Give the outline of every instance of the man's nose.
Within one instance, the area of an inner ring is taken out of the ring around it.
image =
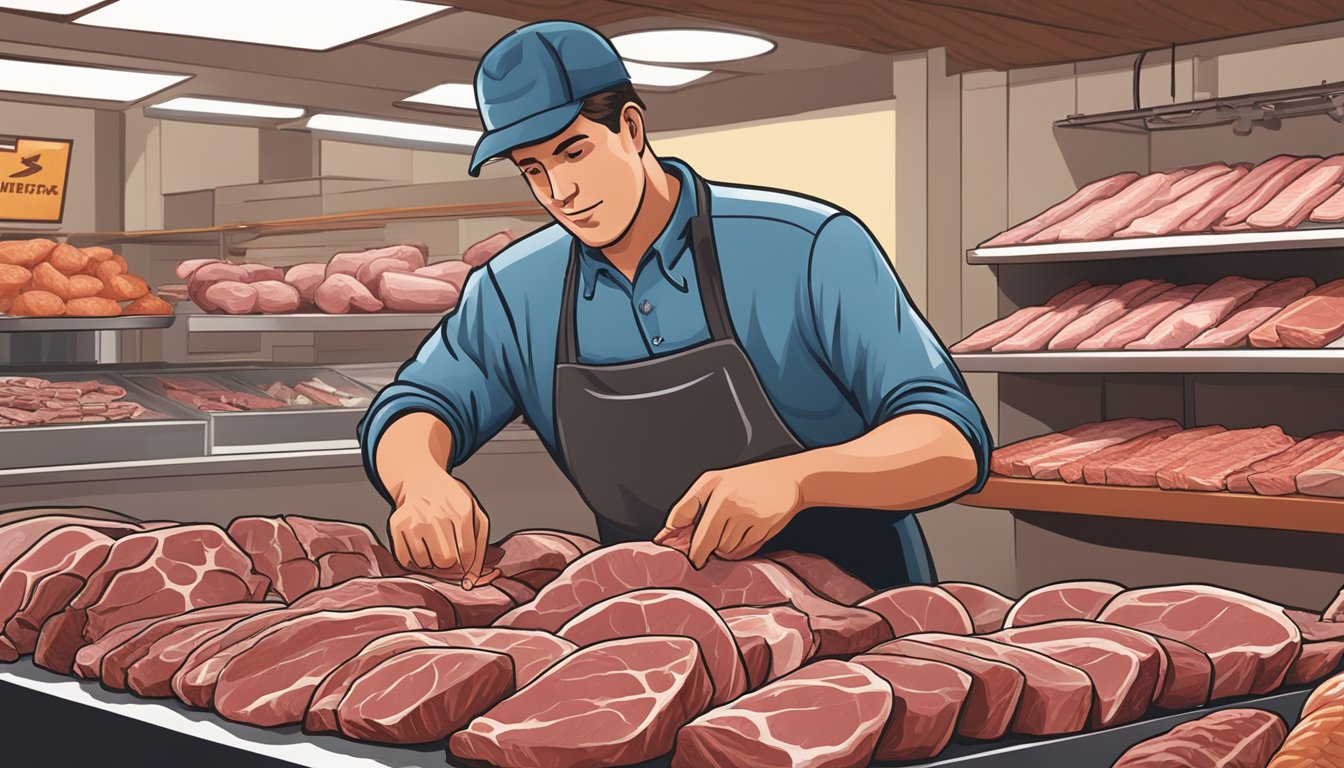
[[[550,175],[551,196],[556,205],[563,208],[568,208],[578,193],[578,188],[576,184],[568,182],[556,174]]]

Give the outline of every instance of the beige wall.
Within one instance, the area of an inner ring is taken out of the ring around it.
[[[97,194],[95,110],[0,101],[0,135],[66,139],[74,140],[66,194],[63,224],[57,225],[21,224],[5,225],[8,229],[48,229],[68,231],[91,230],[95,228]],[[115,205],[115,201],[108,201],[108,205]]]

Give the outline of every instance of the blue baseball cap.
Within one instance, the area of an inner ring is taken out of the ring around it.
[[[523,26],[497,41],[483,56],[475,74],[475,93],[479,111],[486,130],[475,146],[468,173],[476,177],[482,164],[515,148],[543,141],[562,132],[579,116],[584,98],[632,82],[623,62],[611,43],[597,31],[576,22],[548,21]]]

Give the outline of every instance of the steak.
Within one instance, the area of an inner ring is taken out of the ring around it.
[[[924,632],[940,632],[952,634],[967,635],[974,633],[973,621],[966,608],[950,593],[938,587],[922,585],[908,585],[883,591],[860,603],[858,607],[879,613],[891,628],[894,638]]]
[[[1092,336],[1078,343],[1077,350],[1118,350],[1146,335],[1163,320],[1190,303],[1208,285],[1202,284],[1180,285],[1160,294],[1133,310]]]
[[[937,586],[953,595],[966,609],[972,620],[975,634],[993,632],[1003,628],[1006,615],[1014,603],[1011,599],[994,590],[974,583],[954,582],[942,582]]]
[[[1296,480],[1297,490],[1304,494],[1336,498],[1344,498],[1344,452],[1339,452],[1323,460],[1317,465],[1298,474]]]
[[[891,714],[879,740],[874,755],[877,760],[913,760],[930,758],[940,753],[950,741],[972,684],[971,676],[955,667],[936,662],[891,655],[868,654],[855,657],[852,662],[867,668],[888,683],[893,691]]]
[[[820,597],[845,605],[853,605],[874,594],[876,590],[844,570],[827,558],[811,553],[781,550],[760,554],[765,558],[783,565]]]
[[[1175,312],[1159,323],[1143,338],[1127,344],[1125,349],[1146,350],[1158,350],[1177,349],[1184,347],[1204,332],[1220,323],[1261,289],[1269,285],[1269,281],[1248,279],[1230,275],[1214,283],[1197,295],[1189,304]]]
[[[237,518],[226,528],[229,535],[251,558],[257,571],[270,579],[273,590],[289,603],[318,586],[319,573],[317,564],[311,559],[284,518],[278,517],[259,516]]]
[[[1285,724],[1278,715],[1268,711],[1252,709],[1227,709],[1214,712],[1196,720],[1180,724],[1164,734],[1147,740],[1130,748],[1114,763],[1113,768],[1176,768],[1180,766],[1213,766],[1217,768],[1265,768],[1277,749],[1283,744],[1287,731]]]
[[[539,569],[562,571],[572,562],[584,554],[572,541],[549,531],[517,531],[498,543],[500,556],[493,566],[506,576],[513,577],[517,574]]]
[[[1076,295],[1062,306],[1039,317],[1016,334],[992,347],[991,351],[997,353],[1038,351],[1046,348],[1048,344],[1059,332],[1086,312],[1098,302],[1113,294],[1119,287],[1113,284],[1093,286]]]
[[[1336,640],[1344,640],[1344,622],[1327,619],[1313,613],[1291,609],[1285,609],[1285,613],[1288,617],[1298,628],[1304,642],[1324,642]]]
[[[1338,280],[1324,286],[1310,296],[1303,298],[1277,318],[1275,328],[1282,346],[1292,348],[1321,348],[1344,336],[1344,280]]]
[[[1058,661],[1077,667],[1085,672],[1092,681],[1094,690],[1091,711],[1091,727],[1104,728],[1139,720],[1163,690],[1168,663],[1167,655],[1155,637],[1135,630],[1092,622],[1068,621],[1006,630],[990,635],[989,639],[1038,652]]]
[[[608,640],[649,635],[684,636],[697,642],[713,683],[714,693],[710,704],[716,706],[736,698],[747,690],[747,678],[742,659],[732,632],[710,605],[694,595],[683,591],[667,589],[648,589],[633,591],[594,605],[566,623],[557,635],[580,646],[591,646]]]
[[[911,639],[972,654],[987,659],[1011,664],[1023,673],[1025,680],[1021,703],[1013,719],[1012,729],[1015,733],[1035,735],[1054,735],[1080,732],[1086,727],[1090,717],[1094,688],[1089,676],[1079,668],[1050,658],[1041,653],[977,637],[963,637],[941,634],[913,635]]]
[[[1341,695],[1341,685],[1344,681],[1344,676],[1336,676],[1316,690],[1309,698],[1303,710],[1302,718],[1287,737],[1281,748],[1269,764],[1273,768],[1298,768],[1309,766],[1316,768],[1336,768],[1341,764],[1338,756],[1344,741],[1344,708]]]
[[[1328,199],[1312,210],[1309,217],[1309,221],[1320,223],[1336,223],[1344,220],[1344,188],[1335,193]]]
[[[1268,203],[1286,187],[1322,161],[1322,157],[1298,157],[1267,178],[1243,201],[1229,210],[1220,222],[1213,227],[1215,231],[1231,231],[1250,228],[1246,220]]]
[[[1339,187],[1339,182],[1344,176],[1344,157],[1334,156],[1314,165],[1256,212],[1247,217],[1246,221],[1253,229],[1273,229],[1295,227],[1309,215],[1310,211],[1328,199]]]
[[[1227,477],[1234,472],[1262,459],[1279,454],[1293,446],[1295,441],[1277,426],[1254,429],[1234,430],[1211,436],[1196,443],[1200,453],[1180,461],[1171,463],[1156,473],[1159,487],[1170,490],[1213,491],[1225,490]]]
[[[1195,176],[1189,169],[1179,169],[1169,172],[1150,173],[1138,179],[1113,196],[1088,207],[1040,233],[1028,242],[1051,242],[1092,241],[1106,238],[1141,217],[1166,205],[1192,187],[1183,186],[1178,193],[1175,188],[1176,183]],[[1208,167],[1201,173],[1199,183],[1205,181],[1213,167]]]
[[[354,655],[371,640],[399,631],[440,628],[438,616],[422,609],[376,607],[350,611],[321,611],[277,624],[262,633],[244,649],[235,653],[220,672],[213,698],[213,709],[226,719],[255,725],[276,726],[303,722],[306,706],[321,679]]]
[[[1089,205],[1113,196],[1140,177],[1136,172],[1126,172],[1113,175],[1090,183],[1084,186],[1064,201],[983,243],[981,247],[991,247],[1017,244],[1024,242],[1041,231],[1070,217]]]
[[[375,639],[325,677],[314,690],[304,721],[304,730],[311,733],[340,731],[338,710],[342,701],[355,682],[390,659],[411,650],[430,648],[451,648],[487,651],[501,653],[511,658],[510,673],[513,677],[509,692],[522,689],[548,668],[578,648],[572,643],[545,632],[496,628],[467,628],[433,632],[412,631],[393,634]]]
[[[390,658],[354,682],[340,704],[338,714],[340,732],[349,738],[391,744],[418,744],[442,741],[515,692],[513,665],[508,655],[491,651],[446,647],[409,650]]]
[[[963,353],[985,351],[1002,341],[1016,334],[1036,319],[1050,311],[1061,307],[1076,296],[1093,285],[1084,280],[1056,294],[1041,306],[1024,307],[1006,317],[984,326],[950,348],[951,353]]]
[[[314,302],[321,311],[330,314],[345,314],[355,312],[377,312],[383,309],[384,304],[351,274],[330,274],[315,288],[313,296]]]
[[[1262,289],[1224,321],[1203,333],[1186,346],[1191,349],[1236,347],[1244,344],[1249,334],[1291,304],[1306,295],[1316,287],[1311,278],[1295,277],[1276,281]]]
[[[1157,420],[1130,418],[1109,421],[1104,430],[1086,438],[1073,441],[1066,445],[1055,447],[1037,455],[1027,456],[1013,462],[1013,477],[1030,477],[1043,480],[1060,480],[1060,467],[1084,458],[1096,452],[1165,427],[1177,426],[1176,422],[1169,420]]]
[[[224,631],[236,621],[250,614],[244,614],[239,616],[219,618],[178,628],[144,648],[143,654],[118,672],[124,682],[125,687],[142,697],[172,697],[171,680],[187,656],[202,643]],[[270,610],[276,607],[263,604],[250,605]],[[254,609],[251,615],[262,612]]]
[[[1184,430],[1104,469],[1104,484],[1137,487],[1157,487],[1157,471],[1173,463],[1183,461],[1190,457],[1199,455],[1199,444],[1206,439],[1227,432],[1225,428],[1217,425]]]
[[[1188,585],[1130,590],[1117,595],[1100,614],[1099,621],[1123,625],[1186,643],[1208,655],[1214,667],[1213,698],[1267,693],[1280,686],[1301,645],[1301,633],[1280,607],[1250,596],[1211,586]]]
[[[1004,626],[1010,628],[1060,621],[1083,620],[1095,620],[1107,603],[1125,589],[1122,585],[1104,581],[1069,581],[1043,586],[1029,592],[1017,601],[1007,614]]]
[[[609,641],[576,651],[538,677],[532,684],[487,711],[449,739],[449,752],[458,758],[498,765],[563,765],[574,766],[629,765],[646,761],[671,751],[680,727],[705,710],[712,696],[712,685],[696,642],[683,637],[650,636]]]
[[[939,662],[963,671],[971,677],[972,683],[956,728],[956,734],[970,739],[991,740],[1000,738],[1007,733],[1016,715],[1023,698],[1025,679],[1023,672],[1011,664],[943,646],[904,638],[875,647],[871,653]]]
[[[1169,425],[1155,430],[1068,463],[1059,468],[1060,479],[1071,483],[1084,482],[1090,484],[1104,484],[1106,467],[1135,455],[1181,431],[1180,425]]]
[[[1258,461],[1230,475],[1227,480],[1227,489],[1232,492],[1272,496],[1296,493],[1296,476],[1302,471],[1312,468],[1336,453],[1344,452],[1344,432],[1336,431],[1320,433],[1301,440],[1291,448],[1278,454]]]
[[[1261,325],[1250,332],[1249,337],[1250,344],[1255,347],[1266,348],[1285,346],[1289,342],[1280,335],[1280,328],[1285,325],[1297,329],[1294,340],[1304,340],[1304,332],[1313,324],[1329,324],[1335,315],[1340,296],[1344,294],[1344,280],[1336,280],[1318,286],[1308,294],[1290,304]]]
[[[1052,351],[1073,350],[1080,343],[1095,334],[1135,308],[1141,306],[1152,298],[1174,287],[1170,282],[1141,279],[1123,284],[1114,292],[1089,308],[1080,316],[1067,325],[1049,341],[1047,348]]]
[[[66,526],[77,525],[97,532],[110,538],[116,538],[141,531],[141,525],[129,521],[101,520],[69,514],[45,514],[19,519],[9,519],[4,512],[0,517],[0,573],[7,571],[8,567],[40,540],[56,529]]]
[[[1245,166],[1238,166],[1225,173],[1214,176],[1197,187],[1162,207],[1132,222],[1129,226],[1114,235],[1118,238],[1167,235],[1176,232],[1183,223],[1240,181],[1250,170]]]
[[[1053,448],[1078,440],[1104,433],[1109,422],[1102,421],[1083,424],[1061,432],[1047,434],[1022,440],[996,449],[991,456],[991,473],[1002,475],[1011,476],[1013,472],[1013,464],[1023,457],[1042,454]]]
[[[230,540],[223,529],[212,525],[184,525],[125,536],[112,545],[102,566],[94,572],[66,610],[43,626],[36,649],[35,663],[60,674],[70,674],[78,648],[95,641],[115,627],[138,619],[176,615],[198,608],[234,602],[261,600],[269,585],[269,580],[253,571],[250,559]]]
[[[40,630],[47,619],[65,610],[93,572],[103,564],[113,543],[112,539],[96,530],[82,526],[71,525],[51,530],[11,564],[0,578],[0,623],[3,627],[3,635],[18,654],[32,653]]]
[[[892,687],[881,676],[862,664],[828,659],[811,664],[733,702],[710,711],[683,727],[676,737],[676,751],[671,764],[675,768],[734,768],[738,766],[817,768],[824,766],[866,766],[871,758],[893,715]]]
[[[1165,684],[1154,703],[1158,707],[1173,711],[1183,711],[1203,706],[1211,700],[1214,677],[1213,663],[1207,654],[1185,643],[1166,637],[1154,636],[1167,654],[1169,662]]]
[[[76,669],[82,664],[91,678],[102,678],[104,686],[114,690],[125,690],[128,686],[126,676],[130,666],[150,655],[153,646],[171,635],[177,639],[175,646],[188,653],[196,644],[189,645],[176,638],[178,631],[208,623],[217,631],[222,631],[234,622],[247,617],[282,608],[281,603],[233,603],[201,609],[166,618],[143,620],[149,622],[128,635],[123,632],[143,623],[133,622],[114,629],[97,642],[81,649],[76,658]],[[106,644],[107,650],[99,655],[100,647]],[[165,678],[165,682],[176,670],[175,666]],[[168,649],[166,645],[158,649],[160,654]],[[150,672],[148,664],[142,674]]]
[[[1177,229],[1182,233],[1203,233],[1211,230],[1214,225],[1223,219],[1227,212],[1244,201],[1269,178],[1297,159],[1289,155],[1278,155],[1256,165],[1225,191],[1212,199],[1208,204],[1180,225]]]
[[[1303,644],[1301,653],[1291,666],[1285,678],[1284,684],[1290,686],[1317,683],[1339,670],[1344,657],[1344,639],[1318,642],[1307,642]]]
[[[745,606],[722,609],[718,612],[734,636],[742,655],[748,679],[748,687],[753,690],[766,683],[791,673],[811,659],[816,649],[815,639],[806,615],[788,606],[771,606],[763,608]]]

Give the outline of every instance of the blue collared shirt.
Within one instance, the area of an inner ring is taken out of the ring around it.
[[[714,234],[729,312],[736,334],[777,413],[807,449],[852,440],[896,415],[920,412],[944,417],[964,434],[978,459],[977,491],[987,475],[992,444],[984,419],[945,349],[912,304],[878,243],[855,217],[821,201],[772,190],[712,183],[708,187]],[[429,412],[448,424],[453,437],[451,467],[460,464],[521,413],[553,456],[558,456],[553,410],[553,382],[561,291],[573,237],[555,222],[516,241],[469,276],[457,309],[445,317],[372,404],[358,429],[366,471],[380,494],[389,495],[373,470],[378,438],[396,418],[411,412]],[[663,159],[663,167],[683,180],[673,216],[639,266],[633,284],[594,250],[582,247],[576,319],[579,362],[586,364],[613,364],[658,357],[708,340],[687,228],[697,209],[691,168],[678,160]]]

